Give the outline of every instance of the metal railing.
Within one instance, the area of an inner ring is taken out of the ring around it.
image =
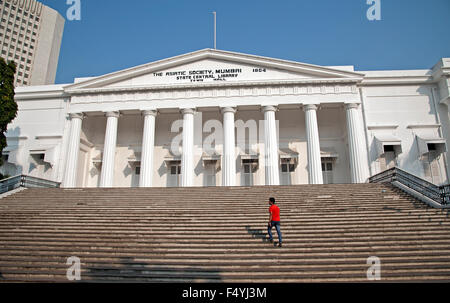
[[[31,188],[59,188],[61,183],[47,180],[29,176],[21,175],[9,178],[0,181],[0,194],[2,194],[11,191],[20,187]]]
[[[413,190],[425,196],[442,205],[450,205],[450,184],[441,186],[438,186],[423,179],[407,172],[399,168],[394,167],[372,177],[368,179],[370,183],[391,183],[396,181]]]

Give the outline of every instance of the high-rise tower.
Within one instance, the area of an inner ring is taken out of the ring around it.
[[[65,20],[59,13],[37,1],[33,0],[0,0],[0,56],[6,60],[16,61],[17,67],[15,82],[16,86],[53,84],[55,80]]]

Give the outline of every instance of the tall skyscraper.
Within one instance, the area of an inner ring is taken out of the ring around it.
[[[16,61],[17,67],[15,82],[16,86],[38,85],[53,84],[55,80],[65,20],[59,13],[37,1],[33,0],[0,0],[0,15],[1,19],[0,28],[0,56],[6,60]]]

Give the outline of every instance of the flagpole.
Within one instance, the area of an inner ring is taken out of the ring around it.
[[[215,11],[213,12],[214,18],[214,49],[217,49],[217,34],[216,30],[217,28],[216,23],[217,25],[216,20],[216,13]]]

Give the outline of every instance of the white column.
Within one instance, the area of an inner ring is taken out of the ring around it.
[[[368,169],[365,165],[365,155],[363,150],[365,143],[363,135],[363,131],[364,127],[359,116],[358,109],[359,104],[345,104],[346,111],[348,136],[350,159],[351,177],[352,183],[365,183],[368,177]]]
[[[303,110],[305,111],[305,117],[307,140],[308,166],[309,178],[309,184],[323,184],[323,179],[321,163],[320,143],[319,136],[317,117],[317,105],[311,104],[303,106]]]
[[[266,185],[280,185],[279,176],[279,154],[277,132],[275,113],[277,109],[273,106],[263,106],[264,118],[265,150],[265,173]]]
[[[181,187],[189,187],[193,185],[194,169],[194,115],[195,111],[192,109],[182,109],[183,119],[182,149],[181,172]]]
[[[78,158],[80,146],[80,137],[82,125],[82,121],[84,117],[83,114],[78,113],[74,113],[69,115],[71,120],[70,125],[70,132],[67,153],[66,165],[65,169],[64,186],[66,188],[72,188],[76,187],[77,174],[78,168]]]
[[[104,149],[102,163],[101,176],[100,183],[100,187],[113,187],[114,173],[115,160],[115,156],[117,137],[118,120],[119,116],[119,112],[106,112],[107,122],[105,136]]]
[[[236,186],[236,173],[235,142],[235,115],[236,109],[229,107],[225,107],[227,108],[222,108],[223,120],[224,141],[223,152],[222,184],[224,186]]]
[[[152,187],[153,171],[154,154],[155,134],[155,122],[157,114],[156,110],[147,110],[142,113],[144,117],[144,124],[143,139],[141,159],[140,183],[140,187]]]

